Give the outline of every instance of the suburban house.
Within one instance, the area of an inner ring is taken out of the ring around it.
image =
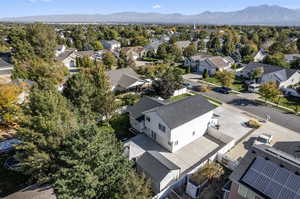
[[[121,49],[124,50],[125,53],[128,59],[131,59],[136,60],[144,56],[145,52],[145,51],[144,47],[140,46],[137,46],[133,47],[125,47]]]
[[[12,70],[13,70],[13,66],[10,62],[10,54],[8,53],[0,53],[0,76],[3,76],[10,75]]]
[[[75,72],[79,69],[76,68],[76,57],[77,57],[76,53],[76,49],[66,49],[68,50],[63,50],[65,51],[61,53],[56,57],[56,61],[62,62],[69,70],[69,71],[74,72]]]
[[[290,87],[299,83],[300,81],[300,71],[292,69],[284,68],[279,66],[275,66],[266,64],[256,63],[251,63],[247,64],[242,64],[243,68],[243,70],[237,75],[239,75],[246,78],[251,78],[251,75],[256,69],[261,68],[262,72],[263,72],[260,78],[259,78],[254,82],[250,81],[249,85],[250,87],[254,85],[258,86],[264,83],[271,82],[275,82],[277,83],[279,88],[280,88],[284,91]]]
[[[287,63],[291,63],[296,60],[300,58],[300,54],[286,54],[285,56],[285,60]]]
[[[125,68],[113,70],[108,71],[107,74],[110,80],[112,89],[114,91],[122,91],[122,92],[130,90],[137,90],[147,82],[145,80],[141,80],[140,77],[132,68],[128,67],[129,68]]]
[[[64,52],[65,52],[66,48],[66,46],[64,45],[58,45],[55,50],[55,56],[57,57]]]
[[[104,48],[109,50],[113,52],[113,51],[117,51],[117,50],[121,49],[121,43],[119,41],[113,40],[103,40],[99,41],[101,42]]]
[[[231,57],[211,56],[201,55],[197,55],[185,59],[184,65],[187,67],[191,67],[192,70],[199,73],[203,73],[206,69],[208,71],[209,75],[213,75],[218,71],[222,71],[226,70],[226,71],[230,70],[232,65],[235,63],[233,59]]]
[[[126,156],[131,160],[135,161],[138,170],[142,171],[151,179],[153,188],[156,193],[161,193],[174,183],[179,181],[183,183],[187,174],[195,171],[209,161],[213,161],[218,153],[222,153],[222,151],[227,144],[233,140],[228,136],[215,134],[211,131],[207,131],[214,117],[214,110],[217,108],[209,102],[203,97],[199,95],[194,95],[178,101],[170,103],[149,97],[145,96],[135,105],[128,107],[131,127],[139,134],[124,144]]]
[[[267,56],[267,52],[263,49],[260,49],[257,53],[254,58],[254,62],[259,62],[263,61],[266,56]]]
[[[55,199],[57,198],[54,192],[53,188],[50,187],[52,186],[46,185],[41,186],[37,185],[32,185],[12,194],[5,197],[2,199]]]
[[[191,41],[179,41],[175,42],[176,45],[183,50],[184,49],[190,45],[191,43]]]
[[[253,145],[252,147],[241,161],[239,165],[230,176],[231,184],[230,188],[225,191],[224,198],[231,199],[274,199],[295,199],[300,197],[300,178],[299,174],[300,170],[299,150],[299,142],[278,142],[272,148],[271,146],[262,144],[258,145]]]
[[[159,47],[162,43],[163,43],[165,42],[160,40],[154,39],[156,40],[150,41],[150,44],[146,46],[145,47],[145,52],[152,51],[154,51],[156,53]]]

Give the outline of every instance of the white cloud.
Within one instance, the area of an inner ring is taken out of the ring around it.
[[[157,4],[156,4],[152,6],[153,9],[157,9],[161,8],[161,5]]]

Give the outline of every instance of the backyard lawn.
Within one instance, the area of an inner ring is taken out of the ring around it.
[[[116,137],[121,141],[129,139],[135,136],[134,134],[129,131],[130,125],[129,121],[129,117],[128,114],[122,114],[114,117],[110,120],[110,124],[111,126],[115,131]]]

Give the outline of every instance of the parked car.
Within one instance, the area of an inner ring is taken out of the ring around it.
[[[20,140],[16,139],[11,139],[1,142],[0,143],[0,155],[3,154],[11,152],[15,150],[15,147],[13,146],[20,144],[21,142]]]
[[[263,133],[264,134],[259,135],[256,140],[261,143],[266,144],[270,144],[272,142],[273,136],[272,135]]]
[[[4,167],[7,169],[18,169],[22,167],[19,165],[20,161],[13,157],[8,158],[6,161],[5,160]]]
[[[225,94],[229,94],[232,90],[232,89],[227,87],[221,86],[223,87],[218,87],[214,89],[215,91],[221,93]]]

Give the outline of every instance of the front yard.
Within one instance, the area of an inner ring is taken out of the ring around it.
[[[191,94],[187,93],[184,94],[176,96],[174,96],[168,99],[167,101],[170,102],[174,102],[185,98],[191,96]]]
[[[236,91],[242,92],[243,91],[247,90],[246,86],[245,85],[242,80],[243,79],[241,79],[237,77],[236,77],[231,87],[230,88]],[[211,83],[221,86],[222,85],[218,78],[216,76],[212,76],[210,77],[205,78],[207,79],[203,79],[203,80],[208,82]]]

